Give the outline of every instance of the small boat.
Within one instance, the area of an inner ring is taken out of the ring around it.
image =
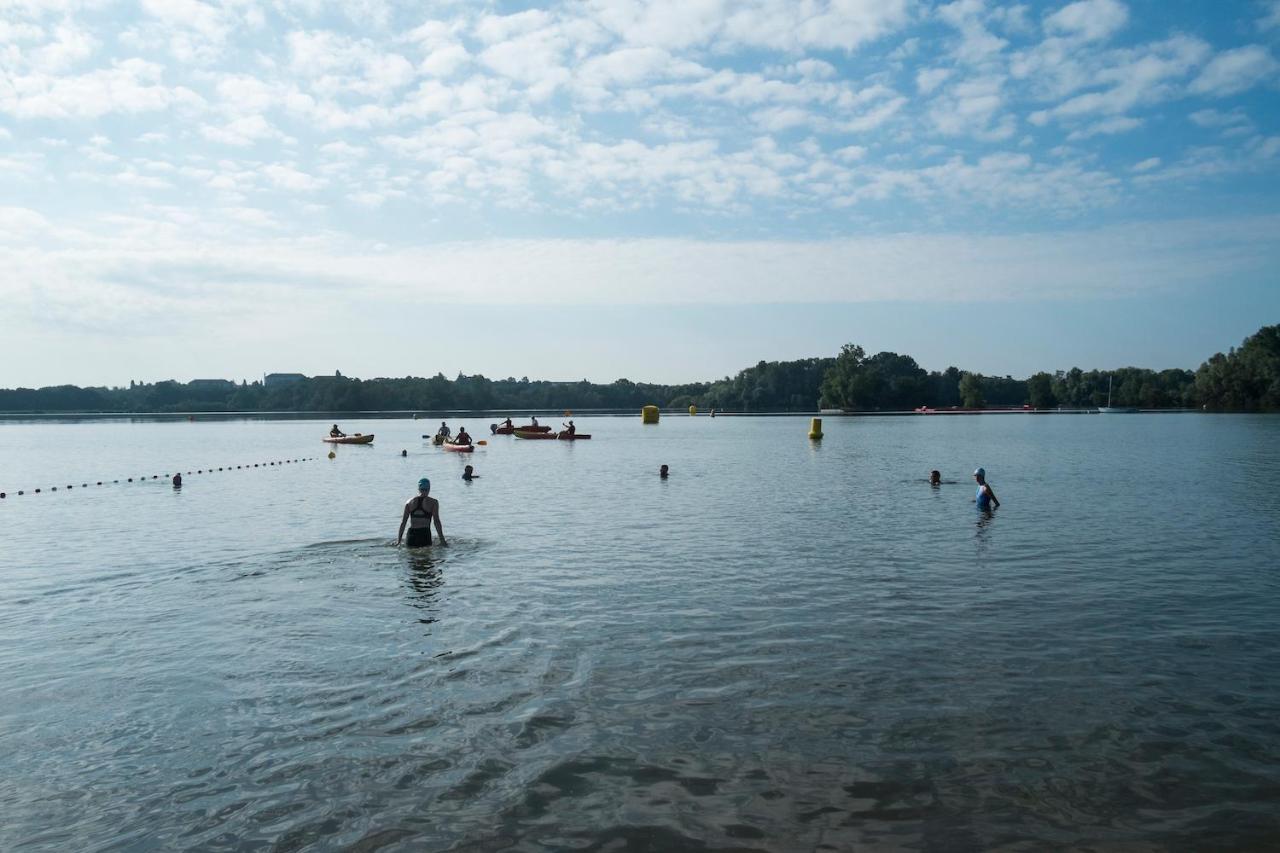
[[[373,442],[374,438],[374,434],[363,435],[358,433],[357,434],[338,437],[327,437],[321,440],[327,443],[340,444],[369,444]]]
[[[544,425],[522,425],[513,427],[499,426],[492,430],[494,434],[502,435],[513,434],[518,431],[531,432],[540,432],[545,433],[551,431],[551,427]]]
[[[523,429],[518,429],[513,433],[517,438],[535,440],[553,440],[557,438],[557,434],[549,431],[527,431]]]
[[[474,446],[470,444],[456,444],[452,442],[443,442],[440,446],[446,451],[466,453],[474,452]]]
[[[557,434],[557,439],[564,441],[587,440],[592,438],[591,434],[576,433],[571,434],[566,431],[562,431]]]

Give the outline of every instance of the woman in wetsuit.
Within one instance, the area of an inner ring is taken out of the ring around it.
[[[406,502],[400,525],[396,543],[398,547],[404,538],[406,523],[409,527],[408,538],[405,544],[411,548],[432,545],[431,528],[433,522],[441,546],[447,546],[441,525],[438,500],[430,497],[430,480],[424,477],[418,481],[419,494]]]

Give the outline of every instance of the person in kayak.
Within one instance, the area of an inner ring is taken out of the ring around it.
[[[468,482],[479,477],[479,475],[474,473],[473,465],[466,465],[463,472],[462,477],[463,480]]]
[[[337,438],[346,437],[346,434],[340,430],[336,422],[332,427],[330,433],[330,437]]]
[[[536,417],[530,415],[531,426],[535,428],[539,425]]]
[[[452,443],[456,445],[472,445],[472,437],[466,432],[465,427],[460,427],[458,432]]]
[[[975,500],[977,508],[981,511],[989,511],[999,507],[1000,503],[991,487],[986,481],[985,470],[980,467],[974,471],[974,478],[978,485]]]
[[[514,424],[509,415],[500,425],[507,429],[514,429]]]
[[[441,436],[447,439],[451,437],[451,431],[446,422],[442,422],[437,432],[437,436]]]
[[[447,546],[441,524],[438,501],[429,495],[431,485],[429,478],[423,478],[418,481],[419,494],[406,502],[398,532],[396,544],[398,548],[404,538],[406,523],[409,528],[406,546],[412,548],[432,545],[431,528],[433,522],[440,545]]]
[[[576,428],[572,419],[570,419],[567,424],[562,424],[569,436],[573,437],[576,433]]]

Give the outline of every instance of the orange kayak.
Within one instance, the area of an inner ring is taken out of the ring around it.
[[[474,446],[469,444],[467,445],[461,445],[446,441],[440,445],[443,449],[447,451],[467,453],[474,452]]]

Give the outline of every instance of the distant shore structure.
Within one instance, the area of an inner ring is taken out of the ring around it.
[[[306,375],[298,373],[269,373],[264,376],[263,383],[264,387],[272,387],[290,384],[308,379]]]

